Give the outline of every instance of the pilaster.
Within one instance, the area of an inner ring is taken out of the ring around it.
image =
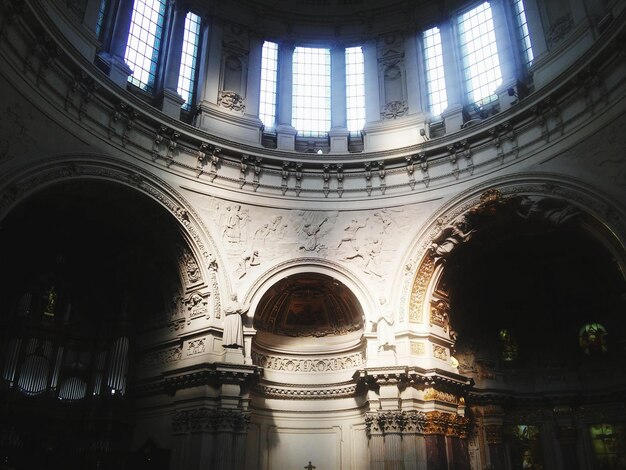
[[[335,46],[331,50],[331,128],[329,132],[330,144],[330,153],[344,153],[348,151],[348,137],[349,133],[347,127],[346,85],[346,74],[345,47]]]
[[[131,22],[134,2],[133,0],[120,0],[113,28],[109,50],[100,54],[101,59],[109,66],[109,77],[118,85],[125,88],[129,77],[133,72],[124,60]]]
[[[165,66],[161,108],[164,113],[170,116],[178,119],[180,116],[180,110],[185,100],[177,91],[180,72],[183,42],[184,41],[185,13],[180,1],[178,1],[172,4],[172,12],[173,18],[170,36],[168,44],[167,57]]]
[[[295,138],[297,131],[292,125],[293,87],[293,53],[295,48],[293,43],[286,43],[284,42],[279,44],[278,57],[278,79],[277,100],[278,104],[277,109],[277,148],[280,150],[295,150]]]
[[[445,80],[446,91],[448,103],[448,107],[441,113],[444,120],[446,135],[460,130],[463,123],[462,110],[463,112],[462,79],[459,67],[459,59],[457,56],[457,41],[455,35],[452,19],[447,19],[440,24],[440,29]]]

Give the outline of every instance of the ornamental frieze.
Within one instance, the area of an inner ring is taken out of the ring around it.
[[[175,433],[198,432],[245,432],[250,419],[248,415],[240,411],[236,410],[213,409],[207,408],[198,408],[200,409],[185,410],[176,412],[172,420],[173,428]]]
[[[361,366],[364,364],[362,353],[355,353],[347,356],[328,358],[304,359],[286,358],[266,355],[256,352],[252,352],[252,357],[253,363],[267,369],[291,372],[328,372],[349,369]]]
[[[399,433],[414,433],[427,435],[430,434],[436,434],[463,438],[467,437],[469,426],[469,418],[454,414],[435,411],[426,413],[419,411],[390,411],[386,412],[374,412],[366,413],[365,420],[366,430],[368,437],[378,434]]]

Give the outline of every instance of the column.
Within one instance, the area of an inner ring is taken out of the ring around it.
[[[210,103],[216,106],[218,97],[219,84],[221,64],[222,48],[223,26],[217,20],[213,19],[207,33],[206,61],[204,62],[203,79],[200,96],[202,106],[203,105]]]
[[[503,440],[503,432],[501,424],[489,424],[485,426],[486,439],[488,446],[490,465],[495,470],[505,470],[505,452]]]
[[[134,0],[120,0],[113,27],[109,51],[101,56],[110,67],[108,75],[118,85],[125,88],[129,77],[133,72],[125,62],[125,54],[131,22],[134,3]]]
[[[462,110],[463,112],[462,78],[459,66],[459,59],[457,55],[457,42],[451,18],[439,24],[441,37],[446,90],[448,102],[448,107],[441,113],[444,120],[445,128],[447,134],[460,130],[463,123]]]
[[[260,90],[262,55],[263,40],[259,37],[251,33],[248,63],[247,80],[245,101],[246,109],[246,114],[257,117],[258,118],[259,112]]]
[[[537,2],[537,0],[524,0],[525,14],[528,28],[535,62],[549,52],[546,44],[545,34]]]
[[[88,0],[86,6],[83,18],[83,23],[91,33],[95,36],[95,32],[99,13],[101,0]]]
[[[278,81],[277,100],[278,104],[277,115],[277,148],[280,150],[295,150],[295,138],[297,131],[292,125],[293,73],[293,59],[294,45],[289,43],[280,43],[278,54]]]
[[[377,53],[377,44],[375,39],[367,41],[363,46],[364,62],[365,99],[366,117],[366,127],[376,122],[380,121],[380,96]]]
[[[446,444],[446,439],[444,435],[433,434],[425,436],[426,446],[426,450],[427,468],[431,469],[447,469],[448,467]]]
[[[330,153],[344,153],[348,151],[348,137],[349,133],[347,127],[346,75],[345,47],[334,46],[331,50],[331,128],[329,132],[330,144]]]
[[[162,101],[161,108],[164,113],[179,120],[181,107],[185,100],[177,93],[178,82],[180,71],[186,14],[182,7],[181,2],[177,1],[172,4],[172,12],[173,18],[165,68],[162,95]]]
[[[405,62],[407,89],[407,100],[410,114],[422,113],[424,109],[420,90],[420,84],[418,60],[421,56],[418,52],[416,32],[412,32],[405,40]]]
[[[499,98],[500,110],[503,111],[511,107],[517,100],[516,94],[517,90],[518,75],[517,70],[522,66],[519,57],[519,41],[514,40],[518,35],[515,30],[512,31],[507,18],[513,19],[512,12],[507,12],[503,0],[492,0],[490,4],[492,12],[498,57],[502,76],[502,82],[496,91]],[[513,89],[514,93],[510,94],[508,89]]]

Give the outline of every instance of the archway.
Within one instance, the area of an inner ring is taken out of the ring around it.
[[[338,443],[343,440],[353,447],[352,441],[360,439],[359,445],[365,445],[364,436],[354,436],[350,430],[353,424],[363,422],[354,377],[357,370],[365,366],[364,313],[356,295],[342,282],[326,273],[300,271],[282,278],[265,291],[255,309],[254,326],[257,331],[252,343],[252,361],[263,369],[259,385],[252,397],[251,432],[260,436],[261,447],[255,451],[266,456],[269,468],[296,468],[311,461],[317,466],[327,468],[340,468],[347,463]]]
[[[625,307],[624,251],[617,238],[592,214],[564,189],[558,193],[546,185],[551,194],[491,190],[484,192],[476,203],[460,205],[430,239],[412,288],[412,301],[421,308],[410,310],[409,322],[428,324],[434,335],[450,337],[451,345],[451,364],[460,373],[476,381],[466,400],[476,427],[469,441],[474,466],[492,465],[498,468],[535,464],[552,467],[578,468],[580,464],[575,449],[578,441],[592,448],[593,429],[619,424],[619,399],[608,391],[624,390],[626,378],[614,375],[626,356],[626,323],[622,313]],[[601,457],[589,454],[586,466],[598,465]],[[615,410],[609,414],[589,413],[592,409]],[[488,447],[489,452],[482,455],[471,450]],[[556,453],[549,450],[554,445]]]
[[[197,277],[198,262],[188,264],[180,261],[191,253],[175,218],[160,206],[134,189],[118,184],[90,179],[77,179],[47,186],[21,200],[2,221],[0,228],[1,277],[5,280],[1,297],[0,332],[2,359],[0,383],[3,402],[12,405],[3,408],[0,419],[3,435],[13,437],[2,442],[3,457],[17,468],[109,468],[140,467],[141,461],[131,444],[135,430],[134,405],[130,397],[142,366],[138,353],[150,344],[149,335],[156,329],[166,327],[171,318],[172,299],[183,294],[190,278]],[[168,456],[164,443],[150,444],[153,455],[160,455],[161,468],[167,468]]]

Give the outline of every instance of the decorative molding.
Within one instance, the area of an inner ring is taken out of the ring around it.
[[[406,101],[393,101],[385,104],[381,113],[381,119],[396,119],[399,117],[405,116],[408,112],[408,106]]]
[[[448,359],[448,349],[442,346],[433,343],[432,347],[433,357],[440,360],[445,361],[449,360]]]
[[[469,430],[469,418],[455,414],[436,411],[426,413],[419,411],[383,411],[379,412],[368,412],[365,416],[366,433],[370,438],[374,435],[384,435],[396,433],[401,434],[442,435],[453,437],[466,438]]]
[[[173,432],[176,434],[183,434],[191,432],[216,432],[245,433],[250,420],[249,413],[238,410],[202,408],[177,411],[172,418]]]
[[[329,399],[355,397],[357,390],[357,384],[349,383],[351,384],[340,384],[323,386],[323,385],[310,386],[300,385],[267,385],[261,384],[256,387],[257,392],[267,398],[290,399],[294,400],[313,399]]]
[[[179,362],[182,358],[182,346],[175,346],[162,350],[152,351],[141,355],[138,362],[141,367],[157,366],[173,362]]]
[[[420,356],[425,356],[426,353],[425,346],[426,343],[422,341],[410,341],[410,351],[411,355]]]
[[[308,373],[323,372],[327,372],[350,369],[364,365],[364,359],[362,353],[356,353],[346,356],[309,359],[303,359],[272,356],[266,355],[253,351],[252,356],[253,363],[265,369],[275,370],[289,372],[303,372]]]
[[[231,91],[218,91],[218,105],[229,110],[238,112],[243,113],[245,112],[245,103],[243,97],[239,94],[235,92]]]

